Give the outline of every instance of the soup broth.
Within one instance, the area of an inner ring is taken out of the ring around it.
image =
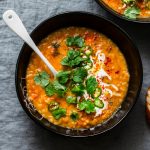
[[[143,18],[149,18],[150,16],[150,0],[103,0],[107,5],[117,12],[124,15],[125,16],[130,19]]]

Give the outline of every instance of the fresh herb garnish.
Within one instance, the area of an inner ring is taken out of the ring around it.
[[[54,101],[53,101],[48,104],[48,108],[49,112],[51,112],[54,118],[57,119],[57,120],[66,115],[66,109],[59,107],[59,106],[58,102]]]
[[[76,50],[72,50],[74,49],[70,50],[69,50],[66,57],[64,58],[63,59],[61,62],[62,65],[71,67],[79,65],[80,63],[84,61],[85,60],[81,57],[80,56],[80,52]]]
[[[49,75],[44,71],[39,73],[34,77],[35,84],[36,83],[38,85],[43,86],[41,87],[46,87],[49,83]]]
[[[77,101],[77,96],[83,96],[86,90],[87,92],[92,98],[96,98],[100,96],[101,92],[102,92],[100,88],[97,87],[98,84],[95,77],[92,76],[87,79],[87,75],[88,75],[86,66],[88,66],[88,70],[92,67],[92,63],[90,57],[92,53],[92,49],[90,46],[86,46],[83,38],[79,36],[74,36],[76,37],[67,37],[66,42],[67,46],[74,48],[69,50],[66,57],[62,59],[61,64],[64,66],[72,67],[73,69],[68,71],[69,68],[67,68],[67,71],[60,71],[56,76],[56,80],[55,78],[53,82],[50,81],[49,76],[46,72],[42,72],[37,74],[34,79],[36,84],[42,86],[48,96],[52,96],[56,94],[60,97],[64,97],[67,91],[72,92],[69,97],[68,95],[65,101],[69,104],[75,104],[77,105],[79,110],[84,111],[88,114],[95,112],[95,107],[103,108],[102,107],[103,102],[101,100],[97,99],[93,102],[89,99],[88,99]],[[66,109],[59,107],[59,105],[57,102],[53,101],[48,104],[48,109],[52,114],[55,119],[59,119],[64,116],[66,115]],[[73,112],[70,114],[70,118],[74,121],[75,121],[79,118],[79,114],[77,112]],[[56,49],[60,46],[55,43],[52,46]],[[76,96],[71,96],[74,95]]]
[[[56,79],[53,83],[53,84],[55,91],[59,97],[64,97],[64,96],[66,92],[66,87],[58,82]]]
[[[134,6],[132,7],[127,7],[127,9],[125,9],[124,14],[127,18],[132,19],[136,19],[137,17],[140,13],[140,9]]]
[[[89,94],[93,95],[94,94],[98,84],[95,77],[92,76],[90,77],[86,80],[86,89]]]
[[[50,83],[45,87],[45,91],[47,96],[51,96],[55,94],[55,89],[52,83]]]
[[[59,108],[51,112],[54,118],[57,119],[57,120],[66,115],[66,109],[62,108]]]
[[[79,83],[83,82],[85,78],[87,75],[87,70],[84,68],[83,68],[79,67],[81,68],[76,68],[73,72],[73,81],[77,83]]]
[[[56,76],[59,82],[59,83],[63,84],[67,83],[68,79],[69,81],[69,76],[71,72],[72,71],[63,71],[59,72]]]
[[[84,94],[84,90],[85,88],[83,84],[78,84],[74,85],[71,91],[72,91],[72,93],[76,94],[78,96],[82,96]]]
[[[95,112],[95,107],[94,103],[93,103],[89,100],[84,100],[78,104],[78,108],[81,110],[86,110],[84,111],[88,114]]]
[[[76,50],[72,49],[73,50],[69,50],[67,54],[67,55],[70,60],[74,59],[81,54],[80,53],[80,52]]]
[[[68,96],[66,99],[67,103],[70,104],[76,104],[77,102],[77,98],[74,96]]]
[[[69,46],[75,46],[80,48],[84,46],[84,39],[83,38],[79,36],[74,36],[76,37],[68,37],[66,40],[66,45]]]
[[[70,117],[73,121],[77,121],[79,118],[79,114],[76,112],[72,112],[70,116]]]

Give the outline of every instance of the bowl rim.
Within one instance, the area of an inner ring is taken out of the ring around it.
[[[124,115],[117,123],[113,125],[109,128],[104,130],[104,131],[93,133],[95,134],[83,135],[71,135],[63,133],[58,132],[58,131],[51,128],[49,128],[39,121],[32,115],[31,114],[27,108],[24,104],[21,98],[19,90],[19,85],[20,83],[18,81],[19,63],[21,60],[22,53],[26,45],[25,41],[19,53],[16,64],[15,77],[15,84],[17,96],[20,103],[23,109],[26,113],[36,124],[40,126],[46,130],[51,131],[60,135],[63,135],[69,137],[89,137],[97,135],[99,135],[108,131],[117,126],[127,115],[133,108],[137,101],[137,99],[139,96],[141,90],[143,79],[143,67],[141,57],[138,49],[136,45],[129,35],[120,27],[116,24],[114,23],[110,20],[100,15],[95,14],[90,12],[82,11],[64,11],[66,12],[62,12],[56,15],[54,15],[45,19],[34,28],[30,34],[31,38],[32,36],[36,30],[46,22],[51,19],[54,19],[56,17],[69,14],[73,14],[80,15],[78,14],[86,15],[90,15],[90,16],[103,19],[103,20],[108,22],[120,30],[132,43],[132,44],[135,48],[135,50],[137,54],[139,63],[139,67],[141,71],[140,74],[140,82],[137,93],[134,99],[133,100],[133,105],[126,111]]]
[[[101,0],[95,0],[98,5],[99,5],[105,10],[113,15],[118,17],[119,18],[127,21],[130,22],[142,24],[146,24],[150,23],[150,19],[149,21],[146,21],[138,19],[132,20],[134,19],[130,19],[120,14],[114,10],[106,4]]]

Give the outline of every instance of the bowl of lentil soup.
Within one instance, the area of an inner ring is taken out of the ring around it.
[[[114,15],[120,18],[130,21],[142,23],[149,23],[150,21],[150,1],[148,0],[94,0],[107,11],[108,11]]]
[[[55,78],[44,64],[34,52],[25,44],[23,46],[18,58],[16,69],[16,88],[19,100],[26,113],[36,122],[48,130],[68,136],[73,136],[77,137],[86,136],[90,136],[102,133],[116,126],[127,114],[131,109],[135,103],[141,87],[142,79],[142,63],[137,49],[127,34],[118,27],[109,21],[99,16],[83,12],[70,12],[61,14],[48,19],[41,23],[31,34],[31,36],[46,58],[48,59],[58,72]]]

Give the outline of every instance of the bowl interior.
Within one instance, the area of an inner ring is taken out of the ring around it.
[[[106,4],[102,1],[104,0],[94,0],[107,11],[108,11],[118,17],[122,19],[124,19],[128,21],[136,22],[141,23],[150,23],[150,17],[146,18],[140,18],[134,19],[130,19],[121,14],[114,10]]]
[[[69,13],[64,13],[48,19],[43,22],[37,27],[35,29],[31,34],[32,37],[36,44],[38,43],[49,34],[54,31],[58,29],[63,28],[70,26],[80,26],[89,28],[94,29],[104,34],[115,42],[118,46],[124,55],[125,56],[130,74],[130,80],[128,92],[124,101],[120,109],[106,122],[93,128],[76,130],[74,129],[69,129],[54,125],[43,118],[41,116],[34,108],[32,104],[28,100],[26,93],[26,80],[25,82],[26,71],[32,51],[26,44],[24,44],[19,55],[16,68],[16,88],[19,100],[22,106],[28,115],[37,123],[41,125],[47,129],[55,132],[61,134],[69,136],[89,136],[102,133],[112,128],[120,122],[126,115],[130,110],[134,104],[141,87],[142,79],[142,66],[141,61],[138,50],[132,42],[130,38],[118,27],[107,20],[101,17],[93,15],[88,13],[80,12],[71,12]]]

